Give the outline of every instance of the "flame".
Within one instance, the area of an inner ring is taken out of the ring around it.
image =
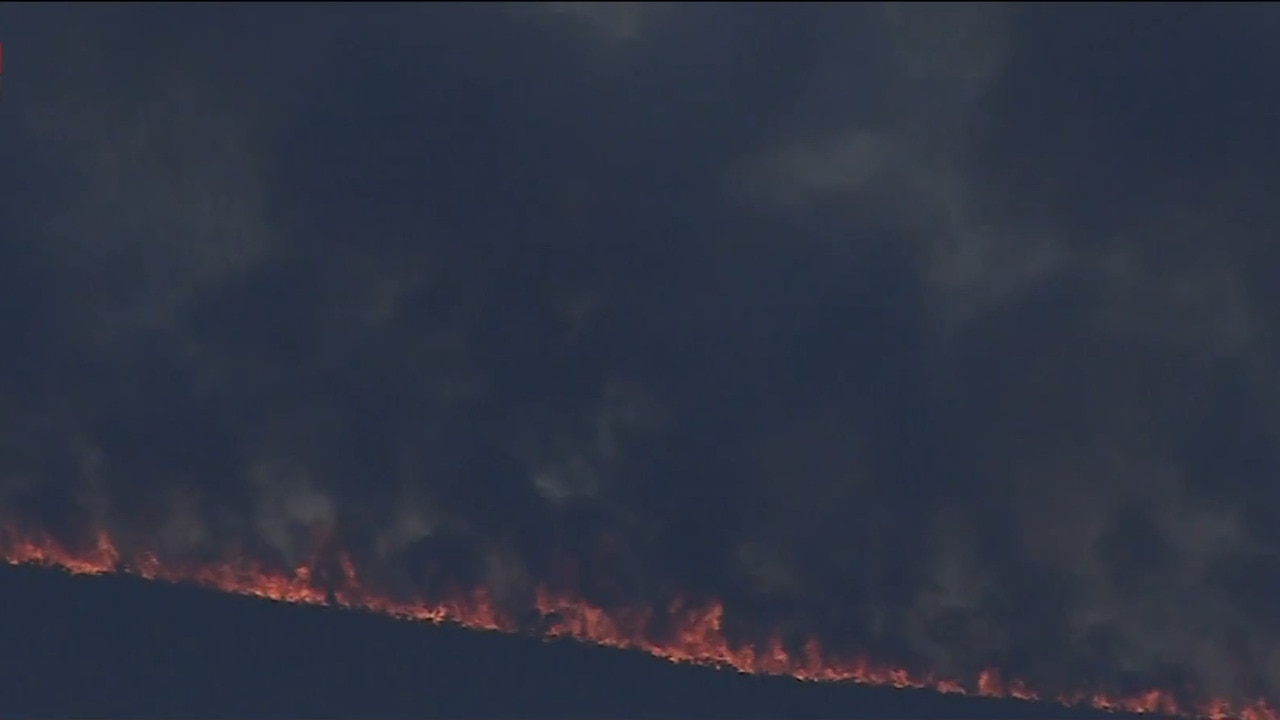
[[[1280,720],[1280,713],[1263,700],[1237,706],[1218,699],[1192,706],[1179,703],[1169,691],[1153,690],[1127,697],[1080,693],[1053,698],[1041,696],[1016,679],[1004,680],[996,669],[983,670],[971,684],[873,664],[864,658],[848,660],[824,652],[817,640],[809,640],[798,653],[789,652],[777,638],[761,647],[731,643],[722,630],[724,607],[718,601],[692,607],[676,600],[667,609],[676,623],[675,632],[662,634],[667,640],[652,640],[646,630],[654,620],[653,610],[623,611],[600,609],[576,597],[544,588],[538,591],[535,605],[542,618],[546,638],[569,638],[604,646],[643,651],[669,661],[733,669],[745,674],[781,675],[807,681],[842,681],[877,686],[923,689],[949,694],[1034,701],[1054,700],[1063,705],[1116,712],[1149,713],[1212,720]],[[251,561],[228,562],[181,568],[162,565],[152,553],[142,553],[125,558],[107,533],[98,533],[94,547],[76,552],[50,538],[0,528],[0,554],[9,565],[43,565],[79,575],[126,573],[154,581],[193,584],[229,593],[252,596],[285,603],[334,606],[377,613],[400,619],[440,624],[447,622],[478,630],[516,632],[516,624],[501,615],[483,588],[450,600],[434,603],[398,601],[364,588],[348,555],[338,554],[341,577],[329,590],[315,580],[313,567],[305,564],[288,574]]]

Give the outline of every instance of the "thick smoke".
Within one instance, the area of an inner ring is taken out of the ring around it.
[[[6,522],[76,538],[97,527],[169,559],[250,556],[294,565],[335,536],[386,589],[423,594],[483,583],[517,613],[538,582],[572,586],[605,606],[661,604],[678,595],[725,600],[727,631],[741,639],[779,632],[949,675],[995,665],[1046,687],[1183,688],[1236,698],[1280,697],[1280,524],[1280,297],[1269,287],[1280,260],[1280,219],[1268,189],[1280,187],[1275,10],[1257,6],[1140,9],[927,4],[786,7],[552,3],[546,7],[220,8],[6,8],[3,195],[0,513]]]

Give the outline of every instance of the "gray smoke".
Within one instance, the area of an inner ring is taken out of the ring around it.
[[[1280,697],[1280,525],[1280,299],[1271,288],[1280,220],[1267,189],[1280,186],[1279,107],[1265,90],[1276,80],[1275,10],[914,4],[792,7],[554,3],[538,6],[206,10],[147,6],[108,16],[86,6],[0,9],[6,37],[0,320],[9,350],[0,356],[0,516],[70,538],[98,526],[171,559],[247,552],[280,564],[301,562],[331,530],[384,587],[407,594],[481,582],[517,609],[538,582],[567,582],[604,605],[662,604],[676,595],[724,598],[729,632],[745,639],[778,632],[958,676],[992,664],[1046,687],[1173,688],[1238,698]]]

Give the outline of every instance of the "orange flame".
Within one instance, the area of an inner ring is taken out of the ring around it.
[[[536,608],[548,626],[544,631],[547,637],[566,637],[605,646],[639,650],[670,661],[730,668],[743,673],[790,676],[805,681],[843,681],[876,686],[923,689],[952,694],[1033,701],[1047,700],[1017,680],[1003,680],[995,669],[982,671],[972,684],[875,665],[865,659],[845,660],[824,652],[816,640],[809,640],[798,654],[791,654],[777,638],[761,647],[731,643],[722,630],[723,606],[716,601],[699,607],[687,607],[677,600],[668,609],[678,623],[669,640],[653,641],[644,630],[653,617],[652,611],[607,611],[572,596],[543,589],[537,593]],[[483,588],[463,597],[431,604],[396,601],[362,587],[348,555],[338,556],[342,577],[331,592],[316,586],[313,569],[305,564],[290,574],[273,570],[253,561],[227,562],[180,569],[162,566],[153,554],[143,553],[125,559],[107,533],[98,534],[94,548],[75,552],[50,539],[0,529],[0,553],[9,565],[27,564],[58,568],[73,574],[129,573],[153,581],[194,584],[226,592],[297,604],[328,605],[372,612],[407,620],[457,624],[471,629],[514,632],[517,627],[496,610]],[[1215,700],[1193,706],[1179,704],[1170,692],[1152,690],[1126,698],[1082,693],[1051,698],[1068,707],[1088,707],[1105,711],[1159,714],[1211,720],[1280,720],[1280,714],[1262,699],[1244,706]]]

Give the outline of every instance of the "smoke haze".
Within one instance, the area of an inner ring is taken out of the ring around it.
[[[368,581],[405,598],[484,586],[507,613],[526,612],[539,584],[573,591],[604,608],[663,607],[677,597],[723,601],[727,636],[761,641],[775,634],[950,676],[996,667],[1045,689],[1166,690],[1245,701],[1280,698],[1280,484],[1280,298],[1269,288],[1280,259],[1280,215],[1268,189],[1280,186],[1277,12],[1272,6],[720,5],[549,3],[542,5],[322,7],[6,7],[1,246],[0,515],[5,525],[82,544],[104,529],[126,550],[156,552],[163,562],[246,556],[287,569],[338,543]]]

